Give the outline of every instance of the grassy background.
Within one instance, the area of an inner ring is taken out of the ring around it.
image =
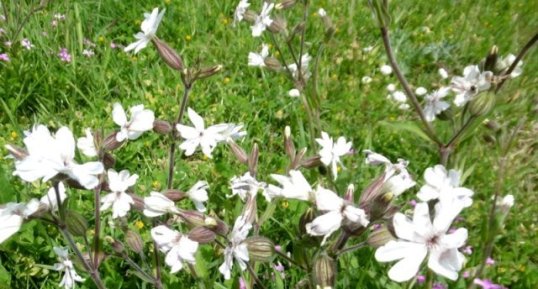
[[[112,103],[121,102],[125,107],[141,103],[155,111],[156,118],[169,119],[175,118],[182,89],[177,75],[163,64],[152,47],[134,55],[110,47],[111,43],[127,45],[139,29],[142,13],[156,7],[168,9],[157,35],[179,51],[186,63],[223,64],[224,71],[208,80],[196,83],[189,104],[206,119],[206,123],[233,122],[245,124],[249,135],[241,144],[249,149],[255,141],[261,146],[260,179],[269,181],[269,173],[282,173],[286,165],[281,140],[284,127],[290,124],[298,147],[308,144],[306,116],[299,101],[288,97],[286,92],[293,87],[284,75],[247,67],[247,52],[260,50],[262,42],[270,43],[270,38],[253,39],[245,22],[232,28],[232,14],[237,1],[146,1],[141,5],[131,1],[99,1],[54,1],[45,9],[32,16],[21,32],[21,37],[30,39],[35,46],[29,52],[16,43],[10,48],[0,44],[0,53],[7,52],[12,62],[0,62],[0,141],[2,155],[8,153],[2,148],[5,143],[21,144],[22,132],[38,122],[55,129],[66,124],[80,136],[86,126],[110,131],[115,128],[111,118]],[[319,65],[319,87],[322,98],[322,126],[333,136],[344,135],[352,140],[356,151],[371,148],[394,159],[401,157],[411,161],[410,170],[419,181],[424,169],[437,163],[437,153],[431,144],[413,134],[393,129],[391,125],[415,119],[411,111],[403,112],[386,99],[386,84],[397,82],[394,76],[382,76],[378,67],[386,62],[379,35],[365,1],[313,1],[307,34],[307,40],[317,41],[323,37],[323,25],[315,11],[320,7],[325,8],[337,27],[336,34],[326,48]],[[431,89],[441,84],[436,70],[443,66],[453,75],[460,74],[466,65],[479,62],[494,43],[502,54],[517,52],[538,29],[538,1],[395,1],[391,4],[393,45],[403,70],[413,85]],[[536,119],[538,58],[534,49],[525,60],[524,74],[503,87],[503,99],[489,116],[510,130],[522,118],[527,117],[514,148],[508,156],[508,168],[502,192],[515,194],[516,203],[503,234],[497,241],[493,256],[497,263],[486,270],[486,276],[511,288],[531,288],[538,283],[537,244],[536,174],[538,159],[535,152],[538,126]],[[54,288],[59,276],[40,265],[55,263],[51,244],[61,244],[61,238],[54,232],[32,222],[24,226],[23,231],[0,246],[0,288]],[[469,244],[475,247],[475,253],[469,257],[467,267],[475,266],[479,259],[481,231],[494,187],[498,150],[484,140],[485,128],[465,139],[452,162],[467,173],[466,185],[475,190],[475,204],[465,212],[462,224],[470,230]],[[224,147],[218,147],[213,161],[207,161],[199,154],[192,158],[179,160],[176,172],[176,187],[186,190],[199,179],[211,180],[209,209],[230,222],[242,207],[235,199],[227,200],[229,177],[244,173]],[[118,151],[116,169],[126,168],[141,175],[135,191],[142,195],[165,187],[167,144],[156,134],[147,134]],[[363,249],[341,259],[338,288],[404,288],[389,281],[386,274],[388,267],[375,262],[372,249]],[[279,204],[275,217],[260,231],[290,251],[299,215],[306,205],[291,201]],[[22,183],[11,176],[13,167],[10,160],[0,163],[0,203],[40,196],[47,188],[43,185]],[[346,167],[335,185],[342,190],[351,182],[360,190],[378,172],[363,166],[362,154],[345,159]],[[125,278],[127,265],[111,258],[100,270],[109,288],[145,288],[136,278]],[[238,283],[222,282],[217,269],[222,259],[212,257],[212,250],[204,248],[202,254],[207,256],[205,277],[231,288]],[[3,1],[10,19],[26,14],[32,2]],[[92,206],[91,195],[87,192],[71,194],[70,205],[88,213]],[[164,276],[171,286],[194,287],[192,278],[185,273]],[[87,58],[82,55],[84,37],[96,44],[94,58]],[[283,284],[289,288],[302,278],[298,271],[289,270]],[[68,64],[56,57],[61,47],[68,48],[74,60]],[[9,40],[15,28],[12,21],[0,23],[8,33],[0,36],[2,42]],[[50,24],[55,13],[65,14],[67,19],[54,28]],[[299,18],[300,11],[285,12],[291,24]],[[435,122],[448,139],[449,131],[445,122]],[[359,80],[367,74],[374,80],[366,85]],[[147,238],[150,223],[139,230]],[[412,192],[403,196],[402,203],[414,197]],[[131,228],[138,217],[132,213],[129,222]],[[373,45],[373,52],[364,53],[362,48]],[[265,274],[271,274],[269,267],[260,269]],[[310,178],[314,181],[318,174],[312,171]],[[117,229],[112,234],[122,238]],[[254,2],[255,11],[262,5]],[[461,281],[451,287],[463,286]],[[82,285],[91,288],[90,281]]]

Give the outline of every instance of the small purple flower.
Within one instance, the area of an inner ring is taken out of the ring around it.
[[[382,229],[382,225],[380,224],[374,224],[372,227],[372,231],[376,231],[380,229],[381,227]]]
[[[472,246],[466,246],[462,251],[464,254],[471,255],[473,251],[472,248]]]
[[[434,283],[432,289],[448,289],[441,283]]]
[[[274,249],[276,250],[274,251],[281,252],[282,252],[282,247],[279,245],[275,245]]]
[[[63,20],[61,21],[65,20],[66,16],[64,14],[56,13],[54,16],[55,19],[58,20]]]
[[[10,60],[9,55],[8,57],[7,53],[4,53],[0,54],[0,61],[9,62]]]
[[[469,278],[470,276],[470,272],[468,271],[464,271],[462,274],[463,278]]]
[[[239,289],[247,289],[246,283],[242,277],[240,277],[239,282]]]
[[[26,38],[25,38],[21,40],[21,46],[22,46],[28,50],[29,50],[33,47],[35,46],[30,42],[30,40]]]
[[[71,56],[68,51],[67,48],[61,48],[61,49],[58,55],[60,57],[61,61],[69,63],[70,61],[71,63]]]
[[[495,260],[490,257],[488,257],[485,262],[486,264],[486,265],[490,266],[495,264]]]
[[[475,278],[473,283],[480,286],[484,289],[505,289],[507,288],[503,286],[498,284],[493,283],[491,280],[486,279],[480,280],[482,279]]]
[[[282,263],[278,261],[276,265],[275,263],[273,266],[275,270],[282,273],[283,271],[284,273],[285,268]]]
[[[58,23],[59,22],[55,19],[51,21],[51,26],[53,27],[57,27]]]
[[[426,281],[426,277],[423,275],[418,275],[416,278],[417,282],[419,285],[424,283]]]
[[[410,202],[409,200],[409,204],[411,207],[415,207],[417,203],[417,201],[415,200],[411,200]]]
[[[89,49],[84,49],[82,53],[84,55],[89,58],[93,56],[95,55],[93,54],[95,54],[93,50]]]

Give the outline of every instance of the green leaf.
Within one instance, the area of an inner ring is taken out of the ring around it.
[[[0,263],[0,289],[7,289],[11,288],[11,278],[9,273]]]
[[[431,141],[431,140],[425,132],[414,122],[409,121],[407,122],[393,122],[381,121],[380,123],[381,125],[399,132],[409,132],[418,137],[423,139],[427,141]]]

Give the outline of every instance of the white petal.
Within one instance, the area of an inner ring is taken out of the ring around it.
[[[127,122],[127,117],[125,112],[123,108],[120,103],[115,103],[113,106],[113,110],[112,114],[113,116],[113,120],[116,124],[120,126],[120,127],[125,125]]]
[[[205,129],[205,127],[203,118],[192,109],[190,108],[188,108],[188,115],[191,122],[198,131],[204,131]]]

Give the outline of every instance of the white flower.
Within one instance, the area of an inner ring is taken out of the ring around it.
[[[302,55],[300,60],[301,64],[301,70],[303,75],[305,79],[307,79],[311,76],[311,72],[308,70],[309,64],[311,60],[311,56],[307,53],[306,53]],[[297,64],[296,63],[292,63],[287,66],[292,75],[296,80],[299,76]]]
[[[443,98],[447,96],[450,91],[450,87],[443,87],[425,96],[426,104],[424,108],[424,114],[425,118],[428,122],[432,122],[437,117],[435,116],[446,110],[450,107],[449,103],[442,100]]]
[[[234,25],[239,22],[243,20],[245,12],[247,11],[247,9],[250,5],[251,4],[247,1],[249,0],[241,0],[237,6],[234,13],[234,21],[233,23]]]
[[[514,196],[510,194],[509,194],[505,196],[500,200],[499,205],[504,207],[511,208],[514,204]]]
[[[251,176],[250,172],[246,172],[244,175],[239,177],[235,176],[231,179],[230,183],[231,183],[232,194],[226,197],[230,198],[238,194],[242,201],[245,201],[247,195],[255,196],[259,190],[265,190],[266,184],[262,182],[258,182],[255,178]],[[265,191],[264,194],[265,196]]]
[[[264,2],[263,5],[262,10],[259,15],[256,16],[254,24],[251,26],[252,34],[253,37],[259,37],[265,31],[267,27],[271,25],[273,21],[270,17],[270,13],[274,7],[274,3],[272,3]]]
[[[196,209],[200,212],[204,212],[207,210],[206,209],[203,203],[208,201],[208,195],[207,190],[209,187],[208,183],[205,181],[199,181],[193,185],[187,192],[188,197],[192,200],[195,205]]]
[[[91,49],[84,49],[82,53],[85,56],[89,58],[95,55],[94,51]]]
[[[327,15],[327,11],[326,13],[325,9],[321,8],[319,8],[317,13],[319,13],[317,14],[321,17],[326,17]]]
[[[93,136],[91,132],[91,129],[87,128],[86,128],[85,132],[86,136],[78,138],[77,142],[77,146],[80,151],[85,155],[89,157],[93,157],[97,156],[97,150],[96,150]]]
[[[99,181],[97,176],[105,170],[101,162],[90,162],[80,165],[74,161],[75,149],[75,141],[72,132],[66,127],[61,127],[53,137],[49,131],[44,125],[39,125],[34,127],[31,132],[27,132],[24,141],[28,154],[24,159],[15,161],[16,170],[13,174],[18,176],[25,181],[32,182],[38,179],[42,178],[43,181],[47,181],[59,174],[65,174],[87,189],[92,189],[98,185]]]
[[[447,79],[448,77],[448,72],[443,68],[439,68],[438,72],[441,78],[443,79]]]
[[[447,172],[446,168],[442,165],[437,165],[432,168],[427,168],[424,174],[424,179],[426,183],[421,188],[417,195],[417,196],[421,201],[426,202],[431,200],[438,199],[441,203],[446,202],[452,202],[454,199],[464,207],[469,207],[472,203],[472,199],[473,191],[467,188],[460,187],[460,172],[451,169]]]
[[[394,229],[399,239],[390,241],[382,247],[378,248],[375,254],[376,260],[380,262],[388,262],[399,260],[389,271],[389,278],[397,282],[401,282],[409,280],[415,276],[419,270],[421,264],[428,254],[428,267],[436,273],[452,280],[456,280],[458,276],[458,272],[462,267],[465,258],[458,250],[465,242],[467,238],[467,230],[463,228],[458,229],[454,232],[450,234],[446,234],[453,220],[459,212],[459,210],[441,206],[436,208],[436,213],[433,222],[430,218],[429,209],[427,203],[420,203],[415,206],[413,220],[408,219],[405,215],[397,212],[393,219]]]
[[[40,203],[45,205],[49,210],[53,211],[57,211],[58,209],[58,204],[56,192],[54,187],[52,187],[48,190],[47,194],[40,199]],[[61,181],[58,185],[58,194],[60,197],[60,204],[63,204],[64,201],[67,197],[65,187],[64,185]]]
[[[128,170],[123,170],[118,173],[112,169],[108,169],[108,183],[111,193],[108,194],[101,199],[102,207],[101,205],[101,210],[106,210],[112,206],[113,212],[113,218],[124,217],[130,209],[132,204],[134,204],[133,198],[128,194],[126,192],[127,189],[135,184],[139,176],[135,174],[131,175]]]
[[[516,58],[516,56],[512,54],[508,54],[506,57],[502,57],[497,61],[496,66],[495,68],[500,71],[502,71],[506,70],[512,65]],[[515,78],[522,74],[523,68],[522,70],[523,62],[519,61],[514,70],[511,72],[510,77]]]
[[[288,96],[293,97],[293,98],[298,97],[300,96],[300,92],[299,90],[294,88],[294,89],[289,90],[288,92]]]
[[[426,88],[422,87],[417,87],[415,91],[416,95],[421,96],[426,94],[427,92]]]
[[[179,132],[181,136],[185,141],[180,145],[180,149],[184,150],[186,156],[191,156],[199,145],[202,149],[202,151],[208,158],[212,158],[211,154],[218,142],[225,140],[221,134],[228,130],[228,124],[220,124],[211,126],[206,129],[205,126],[204,121],[200,115],[190,108],[188,108],[188,116],[194,127],[184,126],[186,125],[177,124],[176,128]]]
[[[248,57],[248,66],[265,67],[265,59],[268,57],[269,53],[269,48],[267,44],[262,44],[262,49],[260,53],[249,52]]]
[[[33,199],[26,203],[8,203],[4,205],[0,206],[0,244],[17,232],[18,232],[24,220],[26,219],[34,213],[39,209],[39,202],[37,199]]]
[[[394,101],[399,104],[398,108],[403,110],[407,110],[409,107],[409,105],[407,103],[407,97],[404,92],[397,90],[399,91],[392,91],[388,96],[389,99]]]
[[[230,140],[234,140],[245,137],[247,133],[243,128],[244,126],[245,125],[241,124],[228,123],[226,129],[220,133],[223,139],[228,141]]]
[[[25,38],[21,40],[21,47],[22,45],[25,49],[30,50],[35,46],[30,42],[30,40],[26,38]]]
[[[385,75],[390,75],[393,71],[391,66],[384,64],[386,65],[382,65],[380,68],[381,73]]]
[[[176,231],[170,229],[164,225],[160,225],[151,230],[151,236],[158,246],[161,252],[166,253],[165,262],[167,265],[171,267],[171,273],[175,273],[183,268],[183,263],[195,264],[195,254],[198,248],[198,243],[192,240]]]
[[[159,8],[154,8],[151,14],[148,13],[144,13],[144,20],[141,24],[141,28],[142,32],[138,32],[134,37],[138,40],[133,43],[124,48],[125,53],[134,49],[134,53],[138,53],[141,49],[145,48],[150,41],[154,38],[159,25],[164,15],[165,9],[164,9],[159,13]]]
[[[464,68],[463,77],[457,76],[453,77],[451,83],[452,90],[457,94],[454,103],[458,106],[462,106],[470,100],[476,95],[481,92],[489,89],[491,85],[490,81],[492,77],[492,73],[488,71],[481,73],[477,65],[471,65]]]
[[[374,47],[372,46],[366,46],[368,47],[364,47],[362,50],[363,52],[368,53],[372,51]]]
[[[386,88],[388,91],[392,93],[393,92],[396,90],[396,86],[395,85],[391,83],[392,84],[388,84]]]
[[[120,103],[115,103],[113,107],[113,120],[116,124],[120,126],[120,131],[116,135],[116,139],[119,143],[125,140],[125,139],[134,140],[140,137],[143,132],[148,131],[153,129],[153,124],[155,119],[153,111],[148,109],[144,109],[144,105],[137,105],[130,108],[131,118],[128,122],[125,111]]]
[[[273,198],[278,197],[282,197],[292,199],[296,199],[306,201],[313,199],[313,195],[312,194],[313,190],[308,182],[299,170],[289,170],[289,176],[280,175],[276,174],[271,174],[271,177],[276,181],[277,181],[282,188],[273,185],[269,185],[267,189],[265,190],[264,195],[268,202]]]
[[[316,218],[310,223],[306,224],[306,229],[307,233],[313,236],[325,236],[321,244],[323,245],[330,235],[341,227],[343,221],[347,220],[353,223],[358,223],[365,227],[368,225],[369,221],[364,210],[347,203],[335,193],[330,190],[318,186],[315,195],[317,210],[327,212]]]
[[[161,193],[157,192],[151,192],[149,197],[144,197],[144,209],[143,214],[148,217],[155,217],[163,215],[169,213],[175,214],[180,213],[174,202]]]
[[[319,139],[320,138],[316,139],[317,143],[321,146],[321,150],[318,152],[321,157],[321,162],[327,166],[331,166],[333,175],[335,180],[337,177],[337,163],[343,166],[341,160],[340,162],[340,157],[350,153],[352,146],[352,142],[346,142],[345,137],[339,137],[336,143],[334,143],[332,138],[325,132],[321,132],[323,138]]]
[[[233,259],[235,258],[239,265],[241,270],[243,271],[247,268],[247,264],[245,263],[249,261],[249,255],[247,245],[243,242],[247,237],[252,226],[250,223],[246,222],[246,218],[244,216],[240,216],[235,220],[234,226],[230,235],[230,242],[225,249],[224,256],[224,262],[219,268],[219,272],[224,275],[224,277],[227,281],[231,276],[231,271],[233,264]]]
[[[368,76],[365,76],[361,78],[361,81],[363,84],[367,84],[371,82],[372,80],[372,78]]]
[[[53,247],[54,252],[58,255],[59,263],[54,264],[53,269],[57,271],[64,271],[64,276],[58,286],[65,288],[63,289],[68,289],[75,288],[76,282],[83,282],[85,279],[78,275],[73,264],[70,260],[68,256],[68,252],[67,248],[57,247]]]
[[[411,176],[407,170],[408,161],[402,159],[398,159],[398,163],[392,163],[389,159],[382,155],[369,150],[363,150],[366,154],[365,163],[371,165],[385,165],[384,180],[383,187],[384,191],[389,192],[397,196],[398,196],[408,189],[416,185],[416,183]]]

